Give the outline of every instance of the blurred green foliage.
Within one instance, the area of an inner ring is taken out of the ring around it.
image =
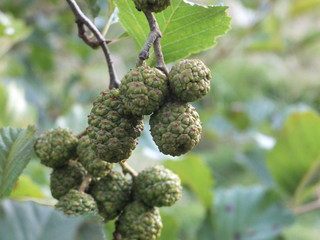
[[[222,3],[229,6],[228,13],[232,20],[232,30],[225,36],[219,39],[216,47],[190,56],[201,59],[211,68],[213,75],[211,94],[193,104],[199,112],[203,125],[202,141],[191,153],[179,158],[170,158],[161,154],[152,142],[147,126],[138,146],[128,163],[138,170],[159,163],[163,163],[181,176],[184,186],[183,197],[174,207],[162,209],[162,217],[165,224],[161,239],[172,240],[218,239],[265,240],[318,240],[320,223],[319,210],[304,208],[319,198],[320,149],[319,144],[320,81],[319,76],[320,33],[319,24],[319,0],[250,1],[198,0],[201,4]],[[89,49],[78,37],[73,15],[64,1],[16,0],[1,0],[0,8],[0,126],[25,127],[30,124],[36,124],[42,132],[56,126],[69,127],[79,134],[86,126],[86,116],[96,95],[108,86],[108,73],[101,51]],[[87,0],[78,2],[85,12],[106,35],[107,39],[117,39],[110,47],[119,78],[134,66],[139,50],[136,46],[137,40],[131,39],[136,22],[124,19],[133,28],[122,27],[118,21],[113,0]],[[33,159],[26,169],[11,197],[27,197],[38,198],[42,196],[49,201],[48,178],[49,170]],[[19,191],[19,184],[33,186],[24,192]],[[208,47],[215,43],[212,37]],[[35,194],[39,189],[43,193]]]

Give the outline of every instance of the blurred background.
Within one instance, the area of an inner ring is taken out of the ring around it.
[[[183,198],[173,207],[161,209],[165,228],[160,240],[194,240],[198,239],[241,240],[267,240],[271,239],[306,240],[318,240],[320,235],[319,189],[320,133],[320,120],[318,114],[320,110],[320,0],[261,0],[215,1],[203,0],[194,2],[205,4],[221,4],[229,6],[228,14],[232,19],[232,29],[224,36],[218,39],[217,45],[213,48],[189,57],[202,59],[211,70],[213,75],[211,90],[208,96],[193,104],[199,112],[204,127],[201,142],[193,151],[179,158],[171,158],[160,153],[151,138],[147,119],[145,130],[137,148],[128,162],[133,167],[139,171],[154,164],[163,164],[180,175],[184,186]],[[58,126],[71,128],[75,133],[80,133],[87,125],[87,116],[96,95],[108,86],[108,73],[102,52],[88,47],[78,38],[74,17],[64,1],[16,0],[1,0],[0,5],[0,126],[24,127],[34,124],[42,131]],[[36,158],[27,167],[11,197],[40,199],[52,202],[49,190],[49,178],[50,170],[43,167]],[[139,51],[115,18],[108,31],[107,38],[118,39],[110,47],[119,79],[133,66]],[[103,11],[94,21],[101,30],[105,24],[109,7],[107,2],[100,1]],[[111,232],[112,224],[107,224],[106,229]],[[85,7],[85,1],[78,1],[81,5]]]

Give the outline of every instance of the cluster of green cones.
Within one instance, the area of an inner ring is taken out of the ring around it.
[[[201,130],[201,124],[197,110],[188,103],[200,99],[207,94],[210,89],[210,70],[199,60],[181,60],[173,66],[167,77],[161,70],[144,65],[134,68],[127,73],[122,80],[119,89],[106,90],[101,92],[94,101],[92,109],[88,117],[88,126],[83,134],[76,136],[68,129],[58,128],[51,130],[39,137],[35,144],[34,149],[42,164],[53,169],[50,178],[50,185],[52,196],[58,200],[56,208],[68,215],[98,215],[105,222],[116,219],[115,234],[120,236],[124,240],[150,240],[157,239],[160,235],[162,227],[161,218],[158,207],[171,206],[181,198],[182,190],[180,179],[177,175],[162,166],[156,166],[148,168],[129,178],[122,173],[114,170],[115,163],[123,163],[128,159],[138,143],[138,139],[144,129],[143,120],[144,115],[151,115],[149,120],[151,134],[155,143],[162,153],[177,156],[184,154],[194,148],[200,140]]]
[[[89,118],[87,132],[90,139],[92,148],[98,157],[108,162],[118,162],[128,158],[138,142],[138,138],[143,130],[143,124],[142,120],[145,115],[151,115],[150,120],[151,134],[155,143],[162,153],[174,156],[179,156],[188,152],[199,143],[202,129],[199,115],[194,107],[189,104],[189,103],[200,99],[209,92],[211,75],[210,71],[200,60],[194,59],[188,59],[180,61],[173,66],[168,76],[159,70],[145,65],[137,67],[129,71],[122,79],[119,89],[106,90],[100,93],[93,105]]]
[[[56,207],[67,215],[84,215],[99,216],[100,220],[105,222],[116,219],[115,234],[119,236],[124,240],[155,240],[161,235],[162,223],[158,207],[171,206],[181,198],[182,190],[180,179],[177,175],[162,166],[156,166],[145,169],[131,179],[127,178],[123,173],[112,170],[114,163],[109,163],[98,158],[91,153],[92,149],[88,148],[88,136],[82,136],[79,141],[75,141],[76,145],[64,144],[67,139],[73,139],[72,133],[69,130],[58,128],[48,132],[39,138],[35,145],[35,151],[43,164],[49,167],[56,166],[55,162],[59,162],[58,167],[54,167],[50,177],[51,182],[50,186],[53,197],[58,200]],[[63,165],[61,160],[58,160],[57,155],[61,156],[61,152],[66,152],[70,153],[69,158],[64,160]],[[86,177],[92,176],[92,182],[82,189],[82,185]],[[88,169],[93,173],[98,172],[98,175],[88,175]],[[105,163],[108,165],[96,164],[96,161]],[[91,158],[93,165],[89,164]],[[44,148],[43,142],[47,143]],[[84,157],[86,160],[79,160]],[[86,168],[88,164],[91,168]]]

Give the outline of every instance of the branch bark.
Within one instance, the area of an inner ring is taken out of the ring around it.
[[[149,52],[152,45],[153,45],[154,49],[156,65],[156,69],[157,68],[162,71],[167,75],[168,75],[168,71],[166,67],[161,47],[160,42],[160,40],[162,36],[162,34],[158,25],[157,21],[152,12],[144,12],[145,15],[148,21],[150,30],[148,37],[138,56],[138,58],[136,66],[141,66],[145,60],[149,58]]]
[[[107,45],[110,41],[106,40],[100,32],[88,17],[85,16],[78,5],[75,0],[66,0],[70,7],[76,19],[76,23],[78,28],[78,33],[79,37],[83,39],[84,42],[88,45],[93,48],[101,47],[102,50],[104,54],[108,67],[110,80],[109,85],[109,89],[111,89],[119,87],[119,82],[117,78],[109,50]],[[91,31],[95,38],[96,39],[89,39],[91,38],[87,35],[85,27],[86,27]]]

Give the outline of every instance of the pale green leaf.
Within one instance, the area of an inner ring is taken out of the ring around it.
[[[185,58],[193,54],[212,47],[216,44],[216,39],[217,37],[225,34],[230,28],[230,19],[226,14],[227,7],[223,6],[205,6],[193,4],[189,2],[181,0],[176,0],[166,9],[159,13],[155,14],[157,20],[163,36],[161,40],[162,49],[166,63],[174,62],[179,59]],[[123,27],[134,40],[139,50],[144,44],[147,38],[149,31],[149,27],[146,19],[143,13],[136,10],[132,0],[114,0],[119,10],[119,18]]]
[[[295,113],[290,116],[285,123],[277,139],[276,145],[268,155],[267,162],[272,174],[281,188],[290,195],[293,196],[298,189],[301,194],[302,190],[299,186],[300,184],[305,185],[305,183],[309,181],[304,178],[308,175],[312,178],[314,174],[310,174],[310,170],[319,159],[320,155],[319,138],[320,140],[320,116],[313,112],[306,112],[304,113]]]
[[[190,155],[184,159],[179,161],[169,160],[164,163],[165,166],[170,169],[177,174],[178,174],[183,184],[189,187],[199,198],[203,204],[206,208],[210,208],[212,203],[213,195],[212,190],[214,181],[211,172],[209,168],[203,161],[201,157],[194,155]]]
[[[157,240],[163,240],[178,239],[179,228],[179,224],[177,220],[177,217],[171,214],[166,213],[165,211],[161,211],[161,217],[163,225],[163,227],[160,238]]]
[[[8,127],[0,128],[0,198],[8,196],[21,173],[30,160],[30,156],[32,151],[35,140],[36,129],[31,126],[26,129],[22,129],[12,128]]]
[[[105,239],[101,226],[93,218],[83,217],[67,217],[61,212],[59,212],[52,207],[44,206],[31,202],[20,202],[5,200],[0,203],[0,239],[3,240],[79,240],[106,240]]]
[[[280,235],[284,228],[292,224],[294,219],[292,213],[283,205],[279,196],[271,190],[260,186],[244,187],[237,186],[230,189],[222,189],[215,192],[215,198],[214,209],[211,214],[209,211],[202,227],[199,231],[199,239],[202,240],[210,239],[215,240],[233,240],[237,239],[250,240],[271,240]]]

